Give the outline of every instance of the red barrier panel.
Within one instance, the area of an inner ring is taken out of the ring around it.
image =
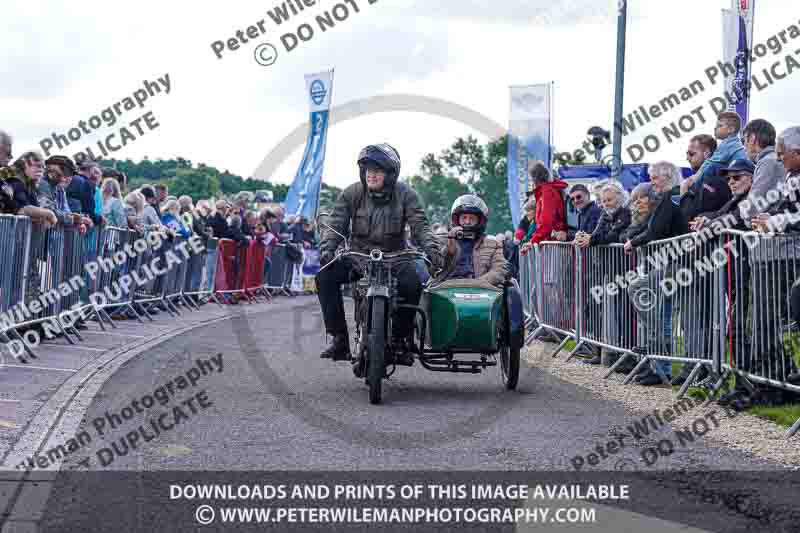
[[[244,245],[228,239],[220,239],[219,244],[218,261],[214,287],[216,292],[227,293],[238,293],[251,301],[254,293],[263,286],[263,276],[264,264],[268,255],[268,248],[261,241],[252,241]]]
[[[220,239],[218,245],[217,268],[214,287],[214,291],[224,292],[238,289],[236,281],[236,262],[237,242],[227,239]]]
[[[244,278],[242,287],[248,292],[260,288],[263,284],[263,278],[264,266],[266,258],[267,248],[261,241],[252,241],[246,249],[245,268],[243,269]]]

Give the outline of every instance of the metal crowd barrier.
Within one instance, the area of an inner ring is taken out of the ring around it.
[[[721,238],[725,251],[731,259],[723,277],[718,301],[719,308],[723,310],[724,326],[717,340],[722,347],[721,367],[723,372],[717,387],[731,374],[737,374],[741,383],[752,392],[754,383],[768,385],[800,394],[800,386],[787,382],[788,375],[798,373],[798,356],[800,352],[800,337],[797,324],[791,316],[797,316],[798,310],[791,310],[791,290],[800,273],[800,235],[794,234],[767,235],[726,229]],[[789,437],[800,429],[800,419],[788,431]]]
[[[13,326],[18,320],[15,315],[17,304],[24,299],[26,278],[25,274],[29,260],[31,231],[31,220],[26,216],[0,215],[0,248],[6,260],[0,261],[0,311],[2,318],[0,325],[0,340],[8,345],[12,340],[22,343],[28,356],[35,357],[34,353],[24,342],[18,331]]]
[[[64,263],[59,257],[64,249],[66,237],[64,229],[59,227],[45,230],[38,226],[30,225],[30,236],[27,260],[21,264],[25,277],[23,293],[15,305],[17,318],[14,324],[15,331],[35,329],[39,337],[43,336],[47,339],[62,335],[70,344],[74,344],[73,335],[80,341],[81,337],[71,320],[63,320],[64,313],[71,314],[61,297],[59,290],[62,282],[66,281]],[[35,357],[28,343],[23,343],[27,353]]]
[[[643,365],[650,364],[664,379],[664,371],[658,364],[684,363],[694,366],[677,397],[684,395],[703,367],[710,373],[712,398],[734,373],[753,392],[753,382],[800,393],[800,385],[786,381],[790,374],[797,374],[800,354],[800,326],[791,316],[800,316],[800,310],[790,308],[790,290],[796,281],[800,291],[800,234],[763,235],[726,229],[718,240],[702,241],[698,232],[651,243],[626,255],[621,245],[600,246],[581,249],[567,243],[542,243],[520,259],[520,277],[526,314],[539,317],[539,326],[528,342],[541,330],[567,335],[552,355],[556,355],[570,339],[576,343],[570,357],[585,343],[623,354],[605,376],[609,376],[627,357],[638,357],[638,363],[625,379],[627,385]],[[800,419],[787,431],[787,438],[800,430]]]
[[[8,260],[0,263],[0,340],[11,350],[11,342],[21,345],[27,357],[35,358],[34,342],[25,342],[27,335],[38,336],[40,341],[60,336],[71,344],[83,339],[75,325],[77,321],[93,318],[104,331],[106,323],[117,328],[108,312],[113,309],[113,316],[127,315],[142,322],[141,313],[152,321],[151,310],[158,305],[174,316],[180,313],[178,305],[190,309],[199,309],[197,302],[189,296],[214,298],[213,288],[199,286],[204,270],[208,270],[207,251],[197,254],[187,245],[188,258],[178,249],[185,240],[178,238],[173,240],[161,239],[161,246],[154,246],[148,232],[140,233],[127,229],[111,227],[95,228],[83,236],[73,227],[53,227],[45,230],[33,225],[27,216],[0,215],[0,246]],[[28,362],[22,351],[11,352],[20,362]],[[151,275],[154,260],[160,261],[158,275]],[[172,254],[171,267],[166,269],[168,254]],[[90,274],[95,265],[95,275]]]
[[[281,293],[287,296],[292,296],[288,286],[291,282],[292,264],[288,257],[285,244],[277,244],[273,246],[270,258],[270,265],[266,280],[263,288],[272,293]]]
[[[634,310],[637,321],[636,349],[643,357],[626,379],[626,383],[630,382],[642,366],[659,361],[664,363],[651,365],[664,382],[668,382],[664,374],[671,374],[671,363],[676,362],[693,365],[693,371],[677,395],[682,398],[703,366],[714,376],[719,374],[718,349],[713,332],[721,328],[721,314],[715,300],[718,283],[717,277],[727,258],[715,240],[705,243],[697,232],[683,236],[657,241],[636,249],[637,275],[627,286],[628,299]],[[623,356],[617,364],[622,364]]]
[[[531,262],[522,258],[520,262],[529,265],[532,261],[533,267],[529,274],[534,289],[531,303],[534,314],[538,319],[538,326],[528,338],[533,339],[543,332],[548,333],[561,341],[553,356],[554,358],[571,339],[579,340],[580,321],[583,316],[576,311],[580,303],[579,287],[576,276],[578,256],[572,243],[545,242],[531,250],[527,256],[534,255]]]
[[[583,316],[578,345],[588,344],[623,354],[632,354],[637,342],[637,320],[636,311],[625,291],[625,287],[628,282],[625,275],[632,279],[631,272],[635,272],[636,264],[635,256],[625,254],[623,245],[614,244],[607,246],[597,246],[577,250],[580,267],[581,299],[579,308]]]

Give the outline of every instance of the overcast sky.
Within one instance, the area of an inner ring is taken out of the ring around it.
[[[37,146],[39,139],[65,131],[131,94],[144,81],[170,74],[172,93],[154,96],[143,109],[125,112],[123,123],[152,110],[160,126],[117,153],[120,158],[181,156],[250,177],[268,153],[308,116],[303,74],[335,67],[334,105],[377,95],[408,93],[445,99],[468,107],[504,125],[508,123],[508,86],[555,81],[554,140],[559,151],[578,148],[589,125],[612,126],[616,33],[616,0],[377,0],[354,0],[362,11],[286,54],[279,37],[338,2],[325,0],[277,28],[266,15],[277,1],[207,3],[141,0],[133,4],[91,0],[67,3],[31,0],[7,0],[0,27],[3,37],[0,66],[0,127],[15,136],[15,153]],[[722,58],[721,10],[730,0],[630,0],[625,113],[639,105],[650,105],[702,76],[705,69]],[[441,150],[462,134],[483,135],[449,119],[409,112],[372,114],[336,126],[330,131],[324,180],[340,187],[356,179],[355,157],[362,145],[386,141],[400,149],[406,175],[416,172],[423,154]],[[753,96],[751,118],[770,118],[778,129],[800,123],[800,107],[793,104],[800,88],[800,72]],[[784,0],[758,0],[755,22],[755,42],[762,41],[800,19],[800,10]],[[268,33],[217,59],[211,50],[211,42],[226,39],[264,18]],[[271,67],[258,66],[252,57],[255,45],[266,40],[278,46],[279,58]],[[270,179],[279,182],[291,182],[303,151],[299,147]],[[649,156],[646,160],[669,159],[683,163],[686,145],[679,142]],[[695,105],[688,106],[641,131],[652,134]],[[86,137],[64,150],[69,156],[98,138]],[[708,91],[696,99],[699,106],[721,90],[707,85]],[[640,139],[640,134],[625,139],[625,146]],[[102,128],[103,138],[117,128]],[[790,49],[800,48],[800,38]]]

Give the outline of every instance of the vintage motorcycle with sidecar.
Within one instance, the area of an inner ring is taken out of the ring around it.
[[[344,240],[333,260],[321,269],[325,269],[336,261],[349,260],[353,266],[354,279],[351,285],[355,320],[354,339],[351,362],[355,376],[364,379],[369,388],[369,401],[376,405],[382,400],[382,381],[393,375],[399,363],[389,335],[397,311],[404,308],[413,310],[416,317],[411,351],[424,368],[436,372],[480,373],[484,368],[500,365],[502,381],[506,388],[512,390],[517,386],[520,367],[520,353],[524,340],[524,326],[520,312],[513,313],[509,310],[515,305],[511,293],[515,285],[509,283],[501,289],[475,280],[451,280],[435,285],[429,282],[425,285],[419,306],[406,304],[400,301],[392,268],[397,262],[427,260],[423,253],[411,250],[387,253],[377,249],[367,254],[351,251],[348,238],[320,220],[318,224],[336,233]]]

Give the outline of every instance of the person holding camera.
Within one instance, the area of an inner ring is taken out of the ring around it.
[[[485,234],[489,211],[482,199],[475,195],[467,194],[456,199],[451,209],[451,221],[452,227],[448,233],[445,257],[445,267],[434,283],[455,279],[473,279],[483,281],[496,287],[501,287],[510,278],[510,267],[504,256],[502,244],[493,237]]]

